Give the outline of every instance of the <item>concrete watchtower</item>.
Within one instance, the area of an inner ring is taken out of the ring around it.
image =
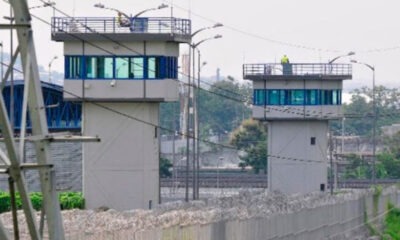
[[[252,80],[254,92],[253,99],[253,118],[263,121],[268,121],[268,186],[270,190],[279,190],[285,193],[306,193],[325,189],[327,182],[327,170],[328,120],[342,118],[342,92],[343,80],[352,78],[351,64],[244,64],[243,69],[244,79]]]
[[[178,69],[179,43],[190,43],[191,31],[190,20],[171,18],[133,18],[121,20],[116,18],[53,18],[52,40],[64,42],[65,67],[64,96],[65,100],[82,102],[82,129],[84,135],[97,135],[101,138],[101,143],[83,143],[83,190],[86,201],[86,207],[90,209],[105,206],[119,210],[138,208],[146,208],[159,202],[159,132],[157,127],[159,123],[159,102],[178,100]]]

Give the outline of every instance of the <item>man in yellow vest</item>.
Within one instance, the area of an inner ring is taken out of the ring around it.
[[[281,58],[282,70],[283,74],[285,75],[292,74],[292,69],[291,65],[289,61],[289,59],[286,54]]]
[[[289,63],[289,59],[286,54],[282,57],[281,62],[281,64],[288,64]]]

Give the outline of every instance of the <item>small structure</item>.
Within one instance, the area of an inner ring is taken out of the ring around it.
[[[342,117],[342,80],[352,78],[352,69],[350,64],[286,64],[284,72],[281,64],[244,64],[243,69],[244,79],[248,79],[253,81],[254,94],[253,99],[253,117],[261,121],[268,121],[268,186],[270,190],[279,190],[285,193],[304,193],[326,189],[327,174],[328,120]]]
[[[191,33],[190,20],[170,18],[141,18],[129,19],[132,23],[129,27],[121,26],[116,18],[53,18],[52,40],[64,42],[65,65],[64,100],[82,102],[82,133],[101,137],[101,143],[85,143],[83,149],[83,190],[87,208],[91,209],[105,206],[119,210],[150,207],[159,202],[159,102],[178,101],[178,69],[179,43],[190,43]]]

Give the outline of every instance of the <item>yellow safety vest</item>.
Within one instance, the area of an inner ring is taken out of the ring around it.
[[[282,57],[281,62],[282,64],[286,64],[289,63],[289,58],[287,56],[283,56],[285,57]]]

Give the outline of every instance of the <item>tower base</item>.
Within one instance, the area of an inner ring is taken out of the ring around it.
[[[83,131],[85,135],[99,136],[101,143],[84,143],[83,150],[83,190],[86,203],[86,208],[91,209],[105,206],[119,211],[139,208],[146,209],[159,202],[159,134],[156,128],[159,122],[159,103],[83,103]]]
[[[268,188],[272,191],[278,190],[286,194],[301,193],[303,194],[315,191],[325,190],[327,185],[327,169],[328,121],[301,121],[297,120],[293,121],[272,121],[268,123]]]

